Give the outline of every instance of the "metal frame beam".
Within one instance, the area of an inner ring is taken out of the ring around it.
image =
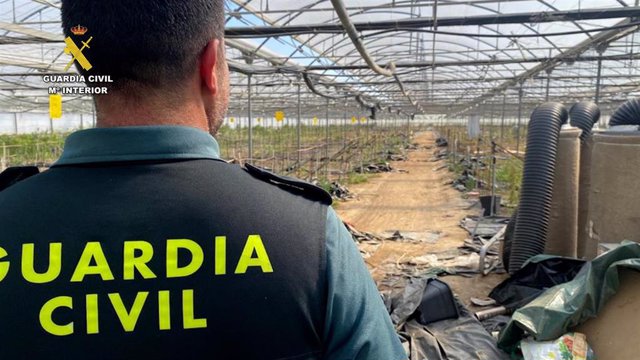
[[[640,17],[640,7],[626,7],[624,8],[596,9],[589,9],[562,11],[534,12],[472,16],[452,17],[442,17],[437,19],[429,18],[414,18],[390,21],[353,23],[357,31],[367,31],[400,29],[409,29],[432,28],[437,23],[437,27],[464,26],[474,26],[508,24],[562,22],[619,18]],[[275,26],[233,27],[225,29],[225,36],[229,38],[240,37],[265,37],[294,34],[343,33],[344,29],[341,24],[311,24],[307,25]]]

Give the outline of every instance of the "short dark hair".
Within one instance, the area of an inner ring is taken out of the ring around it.
[[[198,56],[209,41],[214,38],[222,39],[224,35],[224,0],[62,0],[61,10],[64,35],[75,39],[79,37],[72,34],[71,28],[78,25],[88,28],[88,32],[80,38],[85,41],[91,36],[90,49],[83,51],[93,67],[88,71],[77,66],[82,75],[110,75],[115,82],[109,86],[114,89],[138,86],[160,88],[177,84],[186,78],[197,62]],[[81,47],[81,41],[75,41]]]

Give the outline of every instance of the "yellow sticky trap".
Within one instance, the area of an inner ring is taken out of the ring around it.
[[[274,115],[276,121],[281,122],[283,121],[285,117],[285,113],[282,111],[276,111]]]
[[[62,98],[61,94],[51,94],[49,97],[49,105],[50,117],[56,119],[61,118],[62,114]]]
[[[313,125],[317,125],[318,123],[318,119],[317,117],[313,117]]]
[[[259,123],[262,121],[262,117],[258,117],[257,120],[258,124]]]
[[[229,123],[233,124],[235,122],[235,118],[234,117],[230,117],[229,119]]]
[[[360,119],[360,123],[364,124],[364,122],[365,124],[367,120],[366,117],[361,117]]]
[[[358,122],[357,118],[354,116],[353,116],[351,120],[352,124],[354,124]]]

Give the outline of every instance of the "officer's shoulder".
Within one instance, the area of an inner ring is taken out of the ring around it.
[[[33,177],[39,174],[39,169],[34,166],[24,166],[22,167],[10,167],[6,169],[0,173],[0,192],[19,183],[25,180]]]
[[[279,188],[295,195],[301,196],[310,200],[319,202],[328,205],[332,205],[332,198],[330,194],[323,189],[312,184],[301,180],[290,177],[278,175],[272,172],[247,163],[245,163],[243,170],[254,178]]]

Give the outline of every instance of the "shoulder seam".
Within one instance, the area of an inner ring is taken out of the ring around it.
[[[243,169],[255,178],[279,187],[284,190],[299,195],[303,196],[313,201],[318,201],[326,205],[331,205],[333,201],[331,195],[323,189],[304,181],[297,179],[278,175],[266,170],[247,163],[246,162]]]

